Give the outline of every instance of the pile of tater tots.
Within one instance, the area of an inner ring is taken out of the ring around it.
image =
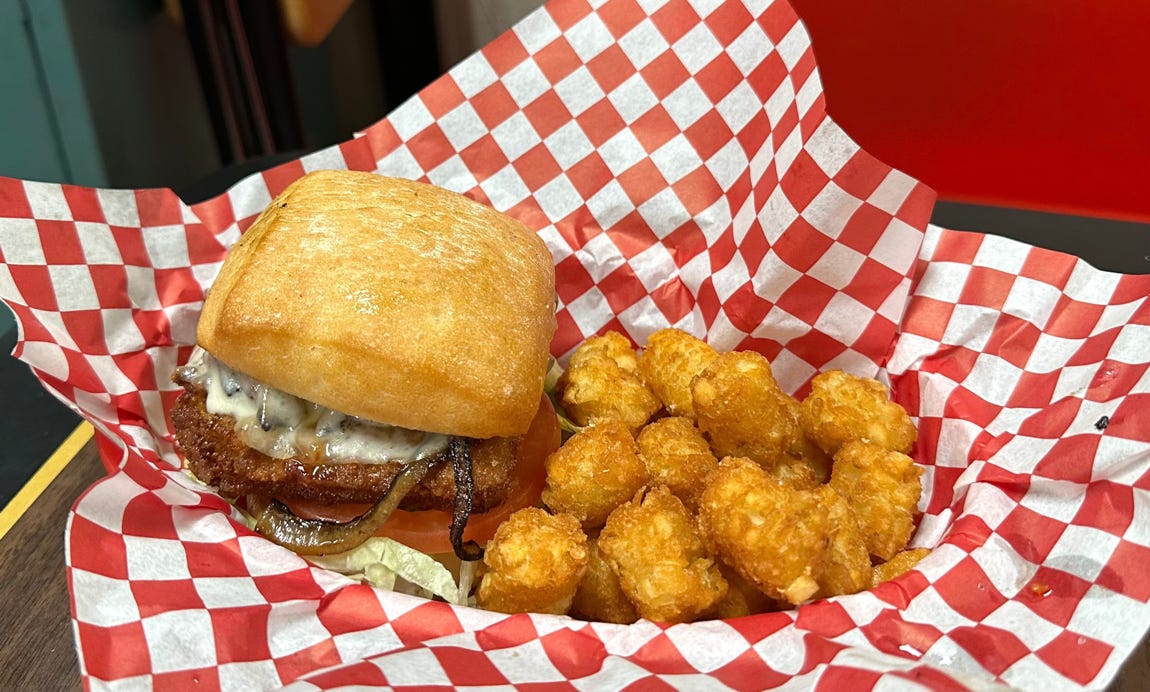
[[[755,351],[718,352],[703,341],[675,328],[653,333],[640,353],[616,331],[586,340],[571,357],[555,388],[557,404],[578,429],[547,460],[542,505],[513,513],[488,544],[476,602],[487,610],[565,614],[594,621],[629,623],[641,618],[665,623],[736,617],[793,607],[810,600],[861,591],[910,569],[927,551],[907,550],[921,493],[920,470],[907,455],[918,436],[912,421],[880,382],[835,370],[814,377],[808,396],[800,402],[779,388],[767,359]]]

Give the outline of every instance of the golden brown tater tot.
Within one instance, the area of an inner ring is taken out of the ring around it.
[[[717,467],[718,463],[706,440],[690,420],[684,417],[672,416],[655,421],[645,426],[640,432],[636,439],[640,456],[647,468],[653,485],[664,485],[681,500],[690,512],[694,512],[707,475]]]
[[[930,549],[920,548],[901,551],[893,556],[889,561],[873,566],[873,585],[891,580],[907,572],[930,553]]]
[[[774,599],[767,596],[753,584],[745,579],[724,563],[718,562],[720,572],[728,584],[727,594],[702,616],[702,619],[728,619],[781,610],[784,606]]]
[[[484,558],[487,571],[480,582],[476,597],[480,608],[508,613],[529,612],[563,614],[567,612],[586,568],[588,557],[587,540],[575,518],[569,515],[552,515],[539,508],[525,508],[514,513],[500,526],[487,546]]]
[[[830,486],[821,486],[814,492],[819,497],[822,509],[831,521],[823,568],[818,580],[820,586],[819,597],[852,594],[870,588],[872,584],[872,571],[869,553],[856,519],[847,502]]]
[[[812,380],[810,393],[800,405],[800,422],[804,434],[832,457],[844,443],[854,440],[867,441],[889,450],[905,453],[909,452],[917,438],[917,432],[911,419],[903,408],[891,400],[886,386],[874,379],[861,377],[835,370],[819,374]]]
[[[823,567],[830,519],[821,510],[819,498],[814,492],[794,489],[782,483],[748,458],[723,458],[718,469],[709,477],[699,505],[699,523],[704,543],[710,551],[769,596],[793,604],[798,604],[813,597],[818,590],[817,578]]]
[[[665,486],[658,486],[616,509],[608,519],[598,539],[599,548],[617,576],[623,591],[634,604],[641,617],[660,622],[687,622],[693,620],[721,599],[727,590],[727,585],[714,562],[705,551],[692,517],[680,501]]]
[[[604,356],[613,359],[622,370],[635,373],[639,372],[639,356],[626,336],[616,331],[608,331],[602,335],[587,338],[572,354],[568,364],[577,364],[583,360],[594,357]]]
[[[585,530],[593,530],[603,525],[609,515],[617,506],[630,499],[648,482],[648,472],[638,454],[638,448],[627,426],[619,421],[608,420],[580,431],[545,460],[546,480],[542,496],[543,503],[554,512],[571,514],[577,518]]]
[[[844,444],[835,457],[829,486],[837,491],[848,503],[856,518],[870,554],[882,560],[888,560],[905,547],[914,530],[914,515],[922,490],[920,479],[922,471],[908,456],[870,443],[855,441]]]
[[[570,611],[572,615],[582,619],[619,624],[629,624],[638,620],[639,616],[634,606],[622,590],[618,578],[610,566],[603,558],[598,548],[598,540],[592,540],[589,544],[589,558],[586,570],[577,590]]]
[[[679,329],[667,328],[651,333],[639,359],[639,367],[644,380],[672,415],[695,419],[691,391],[691,381],[718,357],[718,353],[707,343]]]
[[[829,480],[832,463],[832,458],[807,437],[800,423],[798,434],[788,452],[790,457],[800,460],[811,469],[811,474],[816,485],[825,483]],[[801,423],[801,403],[794,397],[784,394],[786,405],[794,420]]]
[[[556,382],[563,408],[572,421],[581,427],[607,420],[622,420],[634,432],[662,408],[662,403],[641,378],[638,368],[638,357],[625,337],[617,332],[609,332],[602,336],[589,339],[580,346],[571,357],[568,367]]]
[[[779,388],[772,375],[768,360],[756,351],[724,352],[692,381],[692,393],[698,427],[706,435],[717,457],[734,456],[749,458],[765,468],[771,468],[794,446],[800,433],[798,425],[788,405],[786,396]]]

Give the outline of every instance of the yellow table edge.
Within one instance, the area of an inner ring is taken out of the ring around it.
[[[94,428],[86,421],[82,421],[41,466],[38,470],[0,512],[0,538],[1,540],[19,519],[94,435]]]

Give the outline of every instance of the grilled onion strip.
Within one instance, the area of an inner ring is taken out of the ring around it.
[[[385,495],[366,513],[350,522],[340,523],[314,519],[303,519],[294,514],[278,501],[273,500],[259,516],[255,530],[274,542],[302,555],[322,555],[343,552],[361,544],[374,535],[399,505],[408,492],[413,489],[442,457],[440,454],[408,462],[395,478]]]
[[[466,527],[472,510],[474,491],[474,484],[469,442],[461,438],[453,438],[448,448],[447,453],[452,465],[456,492],[449,535],[455,555],[462,561],[477,561],[483,558],[483,548],[474,540],[463,542],[463,534]]]

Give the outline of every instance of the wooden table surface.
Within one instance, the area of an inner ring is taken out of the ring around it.
[[[77,497],[104,474],[94,440],[90,439],[68,461],[63,469],[0,540],[0,634],[0,690],[70,690],[82,688],[75,650],[64,564],[64,531],[69,509]],[[1150,642],[1143,640],[1109,690],[1113,692],[1142,692],[1150,689]]]
[[[64,532],[69,509],[78,496],[105,473],[93,440],[89,439],[27,509],[0,541],[0,634],[0,690],[74,690],[82,687],[75,649],[64,563]]]

